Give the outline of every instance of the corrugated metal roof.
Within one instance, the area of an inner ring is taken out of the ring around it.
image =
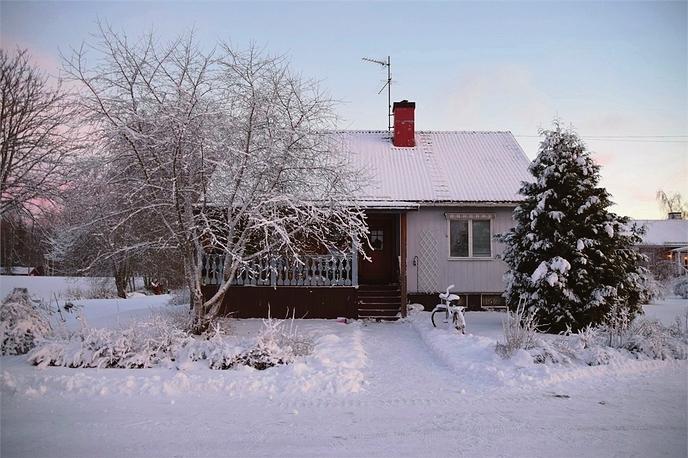
[[[527,169],[530,162],[510,132],[448,131],[416,131],[416,148],[399,148],[392,145],[388,131],[347,131],[341,133],[344,149],[349,152],[354,166],[363,172],[367,182],[360,195],[361,199],[379,201],[444,202],[510,202],[523,200],[518,193],[522,181],[533,181]]]
[[[645,226],[646,232],[643,238],[642,245],[658,245],[681,246],[688,244],[688,220],[670,220],[632,220],[639,225]]]

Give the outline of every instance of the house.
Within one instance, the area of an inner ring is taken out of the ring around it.
[[[4,275],[19,276],[39,276],[43,275],[43,270],[42,266],[36,267],[13,266],[15,267],[0,267],[0,274]]]
[[[430,307],[437,303],[437,294],[452,283],[470,309],[503,306],[505,263],[496,257],[503,249],[493,236],[513,227],[512,211],[521,199],[518,193],[521,183],[531,178],[528,172],[529,160],[510,132],[460,131],[415,131],[415,102],[394,102],[394,134],[384,131],[350,131],[341,133],[343,146],[357,169],[365,171],[368,179],[359,196],[359,203],[366,211],[372,248],[366,252],[372,261],[361,260],[356,254],[311,256],[298,268],[280,264],[256,267],[265,275],[245,273],[238,274],[223,305],[224,311],[239,317],[266,316],[269,305],[272,316],[283,316],[295,310],[296,316],[313,318],[406,316],[406,303],[415,302]],[[216,274],[218,261],[208,257],[204,291],[206,297],[217,289]]]
[[[683,275],[688,274],[688,220],[682,219],[681,213],[671,212],[665,220],[635,220],[634,223],[645,228],[645,233],[638,247],[639,251],[648,257],[648,268],[657,275],[661,276],[670,275]]]

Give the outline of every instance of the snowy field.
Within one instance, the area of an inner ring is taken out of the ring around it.
[[[501,359],[493,352],[503,316],[500,312],[467,313],[469,335],[463,336],[432,328],[427,312],[396,323],[340,323],[330,320],[296,320],[301,331],[314,337],[314,352],[295,363],[259,371],[254,369],[212,370],[200,363],[145,369],[104,369],[34,368],[22,357],[1,357],[1,457],[225,456],[687,456],[686,361],[629,360],[600,367],[537,365],[524,358]],[[169,295],[113,300],[80,300],[85,318],[91,326],[117,328],[153,313],[168,313],[180,308],[166,305]],[[669,324],[688,308],[687,300],[670,299],[646,307],[647,314]],[[238,343],[253,337],[262,326],[261,320],[233,320],[229,339]],[[73,328],[80,324],[70,315],[67,326]]]
[[[82,293],[86,293],[95,288],[103,286],[108,288],[113,291],[116,291],[114,278],[110,277],[50,277],[12,276],[0,275],[0,297],[3,298],[15,288],[28,288],[32,296],[47,301],[54,301],[55,295],[60,299],[69,298],[70,294],[77,292]],[[136,278],[136,288],[143,287],[143,278]]]

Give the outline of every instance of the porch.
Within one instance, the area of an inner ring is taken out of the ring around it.
[[[268,315],[279,318],[294,315],[299,318],[335,318],[339,317],[356,318],[391,319],[406,315],[405,246],[406,214],[397,212],[372,212],[368,215],[369,235],[371,246],[365,249],[367,260],[362,258],[357,251],[304,255],[291,260],[280,257],[267,257],[253,260],[244,264],[230,280],[230,286],[223,302],[222,313],[241,318],[264,317]],[[204,257],[202,275],[204,296],[208,298],[216,292],[225,276],[224,269],[225,256],[218,254],[209,254]]]

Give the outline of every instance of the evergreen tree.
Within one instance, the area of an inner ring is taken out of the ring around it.
[[[536,308],[539,321],[544,329],[553,332],[564,330],[568,324],[574,330],[603,322],[610,313],[627,312],[631,318],[641,311],[641,305],[650,295],[648,271],[641,265],[644,257],[632,247],[641,240],[642,229],[629,224],[629,220],[607,210],[612,204],[607,190],[598,186],[600,179],[600,167],[594,163],[581,140],[575,132],[563,128],[556,121],[553,130],[540,132],[544,136],[538,155],[528,169],[535,179],[533,183],[523,183],[520,192],[526,199],[513,211],[517,226],[499,237],[506,245],[503,258],[508,265],[506,297],[508,305],[515,308],[521,298],[529,309]]]

